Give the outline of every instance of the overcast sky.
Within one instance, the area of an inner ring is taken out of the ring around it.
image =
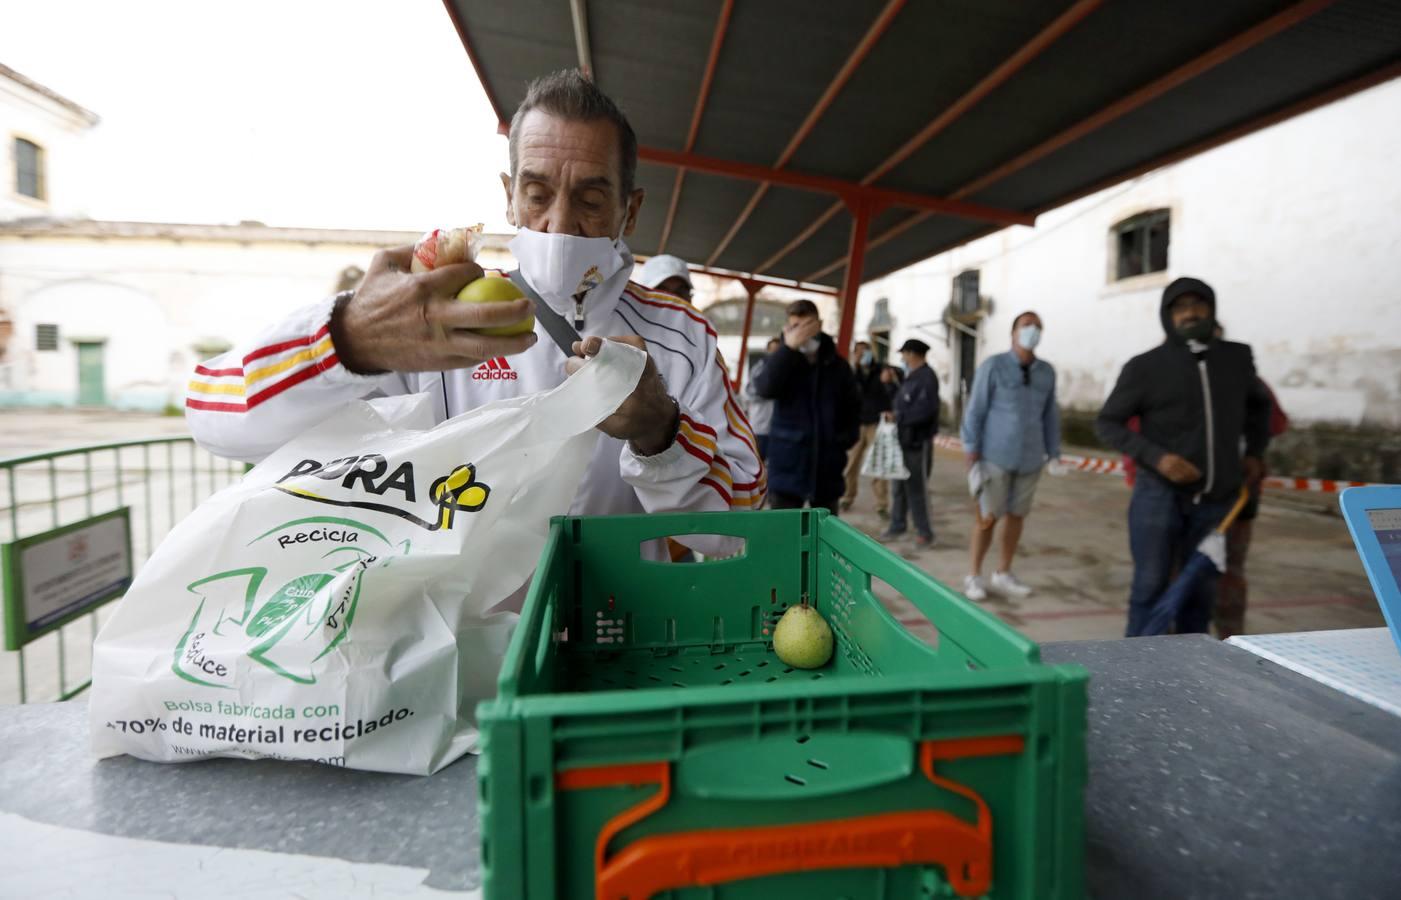
[[[271,225],[411,229],[482,221],[495,231],[506,229],[498,173],[506,166],[506,141],[495,133],[495,117],[440,0],[184,0],[0,0],[0,61],[102,116],[87,140],[86,212],[94,218],[213,223],[255,219]]]

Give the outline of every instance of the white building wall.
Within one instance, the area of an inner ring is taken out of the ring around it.
[[[0,309],[13,320],[14,329],[4,361],[0,363],[0,405],[70,405],[76,401],[78,384],[76,340],[103,340],[107,404],[119,408],[161,409],[168,404],[180,406],[190,370],[200,357],[195,346],[216,342],[239,345],[298,307],[333,294],[340,273],[348,267],[367,268],[376,247],[350,243],[27,237],[0,235]],[[36,350],[36,324],[59,325],[59,351]],[[488,249],[479,260],[488,267],[504,265],[504,252]],[[399,242],[411,242],[414,236],[404,234]]]
[[[82,212],[81,186],[73,176],[84,169],[81,135],[93,125],[90,119],[26,86],[0,74],[0,177],[0,221],[35,216],[77,216]],[[47,197],[41,201],[16,193],[14,147],[15,137],[26,138],[44,149]]]
[[[894,346],[914,335],[934,345],[931,362],[947,386],[955,362],[943,317],[955,275],[971,267],[980,270],[980,294],[992,301],[992,311],[979,328],[979,357],[1009,349],[1012,318],[1025,309],[1037,309],[1047,325],[1039,355],[1058,366],[1062,405],[1097,410],[1126,360],[1163,339],[1157,312],[1163,286],[1183,274],[1204,279],[1218,292],[1218,314],[1232,338],[1253,345],[1258,369],[1295,420],[1401,425],[1401,162],[1401,81],[1392,82],[1044,214],[1036,226],[1007,229],[865,285],[858,298],[857,335],[864,335],[878,298],[889,298]],[[1165,207],[1172,211],[1168,270],[1114,283],[1110,228],[1136,212]]]

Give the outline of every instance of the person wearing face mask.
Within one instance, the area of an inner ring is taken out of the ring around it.
[[[1270,401],[1256,373],[1250,346],[1215,337],[1216,297],[1209,284],[1194,278],[1178,278],[1164,289],[1159,316],[1168,340],[1126,362],[1095,423],[1098,436],[1109,446],[1134,459],[1139,468],[1128,511],[1129,540],[1134,566],[1125,636],[1139,636],[1175,572],[1206,534],[1219,523],[1236,499],[1243,483],[1254,490],[1264,476],[1264,454],[1269,441]],[[1208,632],[1218,579],[1202,578],[1176,618],[1177,633]],[[1135,416],[1140,422],[1136,432],[1128,424]]]
[[[910,473],[908,478],[893,483],[891,515],[888,526],[878,539],[887,543],[904,539],[908,519],[912,520],[915,531],[914,544],[920,549],[930,547],[934,541],[934,533],[929,519],[927,485],[932,466],[932,442],[938,431],[940,406],[938,378],[927,363],[929,344],[912,337],[903,343],[899,351],[908,375],[898,386],[891,411],[882,414],[883,419],[895,422],[904,462]]]
[[[1039,314],[1027,310],[1012,320],[1012,350],[989,357],[977,368],[960,429],[974,502],[975,523],[970,544],[970,569],[964,583],[964,594],[975,602],[985,599],[989,590],[1014,599],[1028,596],[1033,591],[1013,575],[1011,567],[1040,476],[1047,462],[1060,456],[1060,418],[1057,404],[1055,369],[1035,354],[1044,329]],[[980,574],[1000,517],[1004,519],[998,565],[988,582]]]
[[[518,323],[534,311],[531,300],[477,304],[456,301],[458,290],[484,273],[474,264],[445,265],[423,273],[412,273],[410,246],[379,252],[358,287],[293,313],[246,344],[197,368],[187,399],[187,418],[195,440],[219,456],[256,461],[354,398],[426,392],[434,399],[438,422],[499,399],[536,393],[558,386],[609,340],[623,341],[648,353],[647,367],[634,393],[598,427],[602,434],[571,507],[559,513],[597,514],[750,509],[763,503],[767,481],[749,424],[732,393],[713,326],[684,299],[630,282],[635,262],[625,240],[636,224],[644,192],[635,186],[637,143],[633,129],[614,102],[578,71],[563,71],[532,81],[509,129],[510,172],[501,174],[508,221],[519,229],[510,246],[524,278],[543,301],[585,335],[568,358],[537,323],[533,334],[492,338],[474,329]],[[726,541],[691,535],[683,540],[702,553],[725,553]],[[661,542],[649,542],[649,558],[665,558]]]
[[[770,500],[773,508],[823,507],[838,515],[848,451],[858,440],[860,399],[854,375],[848,363],[838,355],[834,340],[823,332],[817,308],[810,300],[799,300],[789,304],[782,342],[754,374],[753,383],[758,396],[774,400],[767,456],[771,489]]]
[[[882,414],[891,409],[894,387],[886,375],[887,366],[882,362],[875,360],[870,343],[866,341],[858,341],[854,346],[853,357],[855,361],[854,372],[861,397],[859,440],[849,453],[845,479],[845,493],[841,501],[841,509],[850,510],[859,492],[860,471],[866,452],[871,445]],[[878,515],[885,519],[889,514],[889,482],[884,479],[871,479]]]

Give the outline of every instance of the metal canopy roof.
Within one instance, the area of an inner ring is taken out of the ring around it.
[[[638,181],[648,194],[631,246],[638,254],[672,253],[705,266],[835,288],[847,280],[847,289],[1011,223],[1031,223],[1038,212],[1401,75],[1401,4],[1393,0],[1040,0],[842,0],[672,0],[444,0],[504,129],[531,78],[554,70],[582,66],[628,114],[641,144]],[[848,274],[848,253],[859,257]]]

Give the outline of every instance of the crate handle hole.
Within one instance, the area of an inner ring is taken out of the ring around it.
[[[821,760],[809,759],[806,763],[811,767],[823,770],[829,769],[829,765]]]
[[[796,742],[800,744],[806,743],[811,739],[809,735],[801,735],[796,738]]]
[[[807,784],[806,780],[791,774],[785,774],[784,779],[789,782],[798,786],[806,786]]]
[[[722,663],[715,665],[713,670],[718,671],[722,670],[726,668],[726,664]]]
[[[811,680],[818,680],[822,678],[823,677],[821,673],[818,673],[813,675]]]
[[[727,679],[723,681],[722,680],[721,685],[728,685],[733,683],[733,679]]]
[[[747,539],[731,535],[708,533],[682,533],[684,534],[666,535],[641,541],[638,546],[639,557],[652,563],[657,561],[649,558],[648,548],[654,546],[656,541],[669,541],[667,559],[662,560],[662,564],[704,565],[742,558],[747,554]],[[738,542],[736,549],[724,556],[704,556],[691,549],[698,543],[702,546],[721,546],[734,542]]]
[[[656,682],[661,682],[662,679],[654,675],[648,675],[648,680]]]
[[[669,667],[670,670],[676,672],[682,672],[685,670],[681,667],[673,665]]]
[[[751,674],[751,670],[746,670],[739,673],[739,677],[744,677],[750,674]]]
[[[795,670],[791,667],[786,667],[783,671],[784,674],[788,674],[793,672]]]
[[[765,660],[758,663],[756,667],[760,668],[766,667],[769,664],[767,660]]]
[[[778,676],[772,676],[766,679],[766,683],[770,683],[774,682],[778,680]]]

